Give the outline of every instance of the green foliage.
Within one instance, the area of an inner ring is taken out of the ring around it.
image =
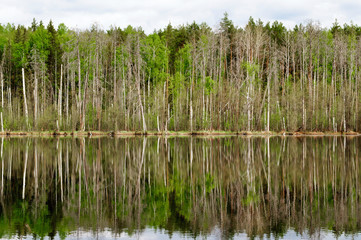
[[[242,204],[245,206],[250,206],[252,204],[258,204],[260,200],[260,198],[257,193],[256,193],[252,191],[247,194],[247,196],[243,199],[242,200]]]
[[[5,27],[0,24],[0,61],[4,56],[4,51],[9,40],[8,36],[9,34],[6,29]]]
[[[95,129],[96,129],[97,119],[96,115],[97,115],[96,107],[89,103],[86,108],[86,118],[87,128],[92,130]]]
[[[213,92],[214,92],[215,81],[209,76],[207,76],[205,80],[205,82],[206,94],[209,95]]]
[[[166,46],[164,41],[160,38],[158,34],[154,33],[149,35],[144,39],[144,43],[142,48],[142,52],[143,58],[146,64],[147,74],[149,77],[150,81],[156,85],[158,82],[162,83],[167,80],[168,74],[167,75],[168,67],[168,50]]]
[[[287,30],[283,23],[276,21],[274,21],[271,27],[270,23],[267,23],[265,27],[272,39],[273,40],[279,45],[284,45],[286,33],[287,33]]]
[[[13,48],[12,55],[12,59],[16,67],[20,68],[25,66],[27,62],[27,57],[28,45],[27,41],[28,37],[28,33],[25,27],[21,26],[18,26],[15,33]]]
[[[45,109],[43,114],[39,116],[39,118],[37,122],[37,129],[40,130],[44,131],[45,130],[56,130],[57,128],[56,122],[57,120],[57,113],[55,109],[51,106],[50,106]]]
[[[192,60],[191,55],[192,47],[190,44],[186,44],[182,49],[180,49],[177,55],[177,59],[175,63],[176,68],[175,66],[176,71],[181,73],[187,80],[191,77],[192,67]]]
[[[225,32],[229,38],[233,38],[234,33],[235,35],[236,29],[232,21],[228,18],[228,14],[226,11],[224,14],[224,17],[221,19],[220,26],[223,32]]]
[[[170,88],[172,92],[172,96],[175,98],[179,95],[182,90],[184,90],[185,84],[186,84],[186,80],[183,74],[179,72],[176,72],[173,78],[170,78]]]
[[[35,32],[34,32],[30,35],[29,44],[29,48],[32,56],[31,56],[29,61],[31,61],[39,63],[44,63],[47,61],[49,53],[49,36],[48,31],[42,26],[38,26],[40,27],[37,27]]]
[[[206,177],[205,189],[206,187],[206,193],[211,193],[212,190],[216,187],[215,182],[215,181],[214,177],[210,174],[208,174],[210,173],[206,174],[205,179]]]
[[[254,76],[259,73],[260,69],[259,65],[254,63],[245,62],[244,64],[248,73],[250,76]]]
[[[11,130],[15,131],[27,129],[25,116],[14,118],[14,117],[10,115],[6,116],[5,114],[4,121],[4,130]]]

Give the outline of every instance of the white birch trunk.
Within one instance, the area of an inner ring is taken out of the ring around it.
[[[25,79],[24,68],[22,68],[22,72],[23,88],[24,104],[24,108],[25,112],[26,124],[28,128],[28,110],[27,105],[26,92]]]
[[[27,167],[28,155],[28,143],[26,143],[25,158],[24,170],[23,175],[23,184],[22,197],[23,201],[25,198],[25,194],[26,178],[26,171]]]
[[[58,95],[58,115],[59,125],[61,125],[62,121],[61,122],[62,118],[62,99],[63,77],[63,66],[61,63],[61,68],[60,83],[60,87]]]

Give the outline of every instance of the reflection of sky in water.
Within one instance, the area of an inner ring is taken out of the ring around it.
[[[221,239],[221,232],[218,227],[213,230],[211,234],[206,236],[199,236],[195,238],[189,234],[185,233],[181,233],[173,232],[170,236],[168,231],[164,230],[149,228],[146,229],[130,236],[126,233],[115,234],[108,230],[101,231],[97,233],[81,230],[72,232],[65,238],[70,240],[83,239],[104,239],[109,240],[113,239],[128,240],[148,240],[183,239],[203,239],[216,240]],[[311,236],[306,232],[302,235],[297,233],[293,230],[289,229],[283,237],[279,236],[275,237],[273,233],[269,236],[263,234],[263,239],[322,239],[326,240],[330,239],[357,239],[361,238],[361,234],[359,233],[353,235],[351,234],[341,234],[337,237],[332,231],[326,230],[322,230],[315,233]],[[248,234],[244,233],[239,233],[234,235],[233,239],[246,239]],[[0,238],[1,239],[33,239],[33,237],[28,235],[21,238],[17,236],[12,237]],[[53,238],[56,240],[61,240],[60,236],[58,234]],[[48,237],[44,237],[44,239],[51,239]]]

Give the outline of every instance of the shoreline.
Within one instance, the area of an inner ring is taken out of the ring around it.
[[[6,131],[4,132],[0,132],[0,136],[66,136],[89,136],[87,137],[96,136],[361,136],[361,133],[352,131],[346,132],[308,132],[309,131],[301,132],[289,132],[283,131],[279,132],[253,131],[242,131],[238,132],[224,131],[192,131],[194,132],[186,131],[169,131],[165,132],[151,131],[146,132],[138,131]]]

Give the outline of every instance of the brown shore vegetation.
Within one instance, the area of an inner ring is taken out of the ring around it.
[[[187,131],[181,131],[177,132],[173,131],[163,132],[151,131],[147,132],[137,131],[8,131],[4,132],[0,132],[0,136],[66,136],[86,136],[90,137],[95,136],[361,136],[359,132],[350,131],[348,132],[307,132],[309,131],[301,132],[290,132],[282,131],[278,132],[254,131],[255,132],[247,131],[234,132],[220,131],[195,131],[191,132]]]

